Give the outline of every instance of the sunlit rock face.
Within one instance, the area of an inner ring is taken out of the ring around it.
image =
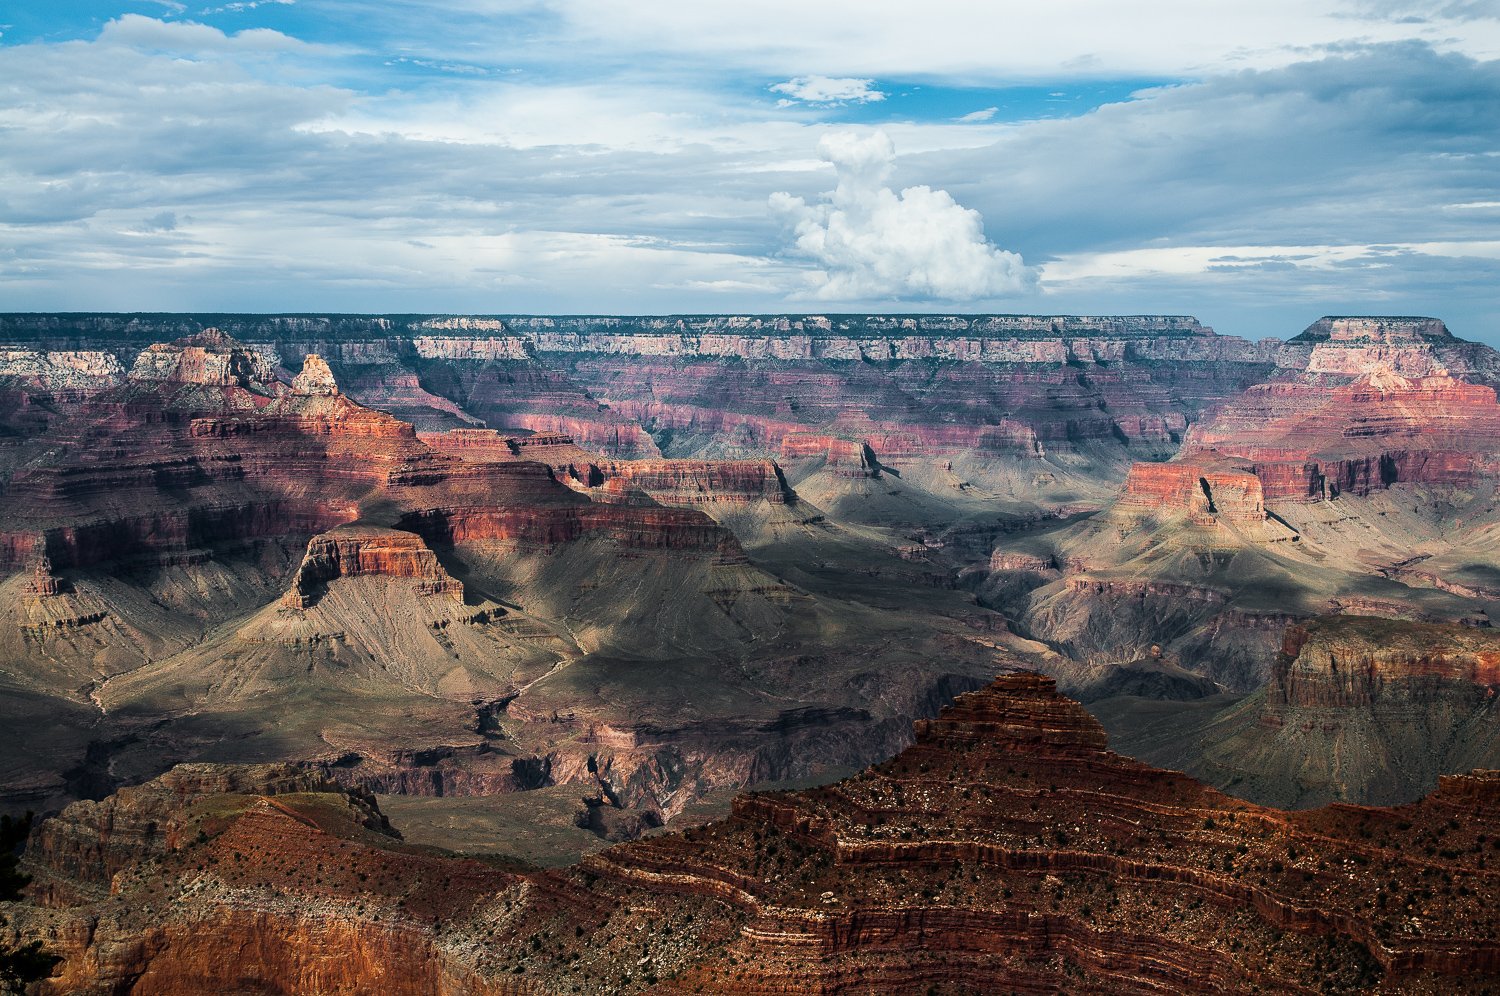
[[[335,378],[326,361],[321,356],[309,353],[304,359],[303,369],[293,381],[292,386],[297,393],[312,395],[337,395],[339,391]]]
[[[170,344],[155,344],[141,352],[129,374],[130,380],[185,385],[189,384],[222,387],[263,388],[274,381],[273,372],[262,354],[246,348],[238,341],[217,329],[208,329],[201,333],[177,340]]]
[[[1465,485],[1495,469],[1492,438],[1500,422],[1493,389],[1500,373],[1500,360],[1490,348],[1454,338],[1437,318],[1323,318],[1278,351],[1278,372],[1218,408],[1213,417],[1191,428],[1184,439],[1183,456],[1206,450],[1251,460],[1269,501],[1309,501],[1349,492],[1361,494],[1399,482]]]
[[[1324,317],[1282,346],[1276,353],[1279,380],[1332,384],[1357,378],[1386,366],[1403,377],[1420,378],[1444,370],[1466,381],[1494,385],[1500,370],[1492,349],[1453,336],[1442,321],[1433,317]]]
[[[1286,383],[1259,384],[1222,408],[1213,420],[1189,430],[1182,460],[1206,449],[1250,460],[1270,500],[1311,501],[1346,493],[1362,494],[1397,483],[1472,484],[1478,477],[1494,474],[1498,465],[1493,439],[1500,428],[1500,411],[1493,388],[1460,381],[1444,371],[1409,379],[1386,365],[1332,389]]]

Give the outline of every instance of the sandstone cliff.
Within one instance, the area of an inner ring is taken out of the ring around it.
[[[1496,689],[1500,687],[1500,635],[1467,627],[1355,616],[1326,616],[1288,627],[1267,688],[1250,697],[1208,729],[1200,746],[1202,760],[1193,768],[1239,795],[1276,805],[1306,807],[1337,801],[1371,805],[1402,804],[1439,788],[1439,776],[1500,764],[1500,717],[1496,713]]]
[[[611,501],[607,494],[593,490],[614,482],[639,490],[661,504],[690,507],[730,503],[786,503],[790,490],[775,463],[769,460],[667,460],[663,459],[615,460],[603,458],[578,446],[572,438],[562,433],[540,433],[527,436],[506,436],[495,430],[456,429],[448,432],[421,434],[422,440],[438,451],[474,462],[534,461],[546,464],[561,482],[599,500]]]

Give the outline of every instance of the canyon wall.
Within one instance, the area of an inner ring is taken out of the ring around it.
[[[1500,715],[1496,711],[1496,691],[1500,686],[1500,635],[1468,627],[1351,615],[1325,616],[1288,626],[1268,685],[1214,725],[1203,739],[1200,769],[1215,784],[1235,783],[1236,793],[1279,805],[1308,807],[1336,801],[1370,805],[1400,804],[1439,788],[1439,775],[1500,765]]]
[[[1083,499],[1097,507],[1134,454],[1169,456],[1202,410],[1271,372],[1280,343],[1222,337],[1187,316],[673,316],[669,318],[344,316],[142,316],[0,316],[0,338],[55,350],[98,343],[131,362],[132,344],[153,333],[182,333],[209,321],[245,342],[286,381],[309,354],[326,363],[339,388],[364,405],[389,411],[430,433],[481,425],[515,433],[561,433],[606,458],[772,458],[787,462],[812,449],[826,454],[845,446],[887,468],[931,473],[935,463],[958,461],[977,486],[1021,489],[1019,497],[1069,509]],[[1081,448],[1103,458],[1097,467],[1083,460],[1041,475],[1009,469],[1006,462],[1073,453]],[[835,475],[858,467],[839,454],[825,461]],[[39,361],[27,358],[11,364],[18,379]],[[827,436],[834,444],[819,447],[804,436]]]
[[[1234,800],[1179,773],[1156,769],[1109,752],[1098,724],[1043,676],[1017,672],[962,696],[916,730],[917,741],[892,759],[832,786],[738,796],[731,818],[611,848],[565,870],[507,869],[403,846],[381,827],[369,802],[324,785],[225,777],[227,794],[200,796],[163,783],[72,810],[38,829],[27,858],[51,907],[11,906],[4,929],[7,943],[40,940],[63,959],[37,992],[126,991],[177,994],[244,984],[285,991],[374,990],[435,996],[447,993],[713,994],[904,991],[1158,993],[1293,993],[1379,989],[1455,994],[1490,985],[1500,969],[1489,843],[1500,831],[1494,771],[1474,771],[1400,811],[1341,805],[1294,814]],[[76,857],[93,849],[117,864],[106,894]],[[110,843],[103,811],[124,829],[125,842]],[[146,822],[167,828],[140,844]]]

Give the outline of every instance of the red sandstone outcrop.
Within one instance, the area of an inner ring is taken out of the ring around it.
[[[986,689],[960,694],[952,705],[944,707],[937,719],[916,721],[916,744],[955,743],[966,740],[1003,743],[1011,750],[1040,749],[1102,751],[1108,743],[1103,728],[1075,702],[1057,693],[1055,679],[1040,675],[1024,673],[999,677]]]
[[[34,879],[27,893],[36,904],[54,907],[75,906],[109,897],[114,876],[134,864],[165,855],[190,844],[189,809],[196,801],[222,794],[273,796],[291,793],[326,793],[339,795],[356,823],[385,832],[391,831],[368,792],[346,790],[326,774],[285,764],[237,765],[184,764],[141,786],[125,788],[101,801],[77,801],[58,816],[42,822],[29,842],[23,866]]]
[[[412,533],[387,529],[347,526],[316,536],[309,543],[306,554],[294,577],[292,587],[282,598],[283,604],[291,608],[304,608],[310,605],[321,585],[338,578],[372,575],[415,579],[417,592],[423,596],[440,595],[461,602],[464,597],[464,585],[449,575],[420,537]]]
[[[55,575],[50,559],[42,554],[30,566],[30,576],[22,588],[23,595],[44,598],[59,595],[65,592],[68,586],[65,580]]]
[[[1461,376],[1487,381],[1499,368],[1479,346],[1453,339],[1436,319],[1325,319],[1304,334],[1315,348],[1303,375],[1283,374],[1222,405],[1210,421],[1194,426],[1186,435],[1180,461],[1206,450],[1246,460],[1262,483],[1266,501],[1311,501],[1348,493],[1362,494],[1400,482],[1468,485],[1500,467],[1492,442],[1500,428],[1500,410],[1492,387],[1464,381]],[[1437,360],[1450,352],[1457,359],[1473,355],[1459,372],[1439,365]]]
[[[822,434],[799,432],[788,434],[781,439],[780,456],[785,461],[813,460],[822,461],[825,467],[835,475],[851,477],[871,477],[878,471],[880,463],[868,443],[860,439],[840,438]]]
[[[495,430],[458,429],[442,433],[421,434],[421,439],[436,450],[473,462],[535,461],[546,464],[562,482],[612,504],[623,499],[607,493],[635,489],[662,504],[691,507],[705,504],[767,502],[784,505],[790,492],[776,464],[768,460],[698,460],[678,459],[608,460],[582,449],[567,434],[541,433],[525,436],[506,436]],[[587,489],[605,488],[603,496]]]
[[[1246,463],[1226,460],[1213,452],[1166,463],[1137,463],[1132,466],[1120,495],[1112,509],[1112,515],[1122,520],[1141,519],[1162,520],[1185,512],[1189,523],[1200,526],[1212,526],[1222,522],[1241,527],[1259,526],[1266,521],[1262,483]]]

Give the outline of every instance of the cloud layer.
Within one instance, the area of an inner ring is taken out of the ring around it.
[[[1035,289],[1036,276],[1019,255],[999,249],[985,239],[980,213],[958,205],[947,192],[922,185],[903,189],[899,195],[884,185],[895,160],[895,147],[886,132],[877,131],[865,138],[849,131],[826,134],[817,145],[818,156],[837,167],[838,186],[812,206],[784,191],[772,194],[768,203],[795,231],[794,252],[814,261],[822,268],[809,275],[813,298],[829,301],[870,300],[932,300],[962,302],[1015,296]]]
[[[771,2],[728,11],[667,1],[658,10],[579,0],[542,4],[412,0],[364,17],[348,4],[242,4],[229,14],[192,10],[77,27],[7,28],[0,51],[0,291],[10,308],[476,311],[767,311],[810,297],[853,309],[883,307],[1194,313],[1229,333],[1288,334],[1323,312],[1438,313],[1462,335],[1500,340],[1500,131],[1500,64],[1487,49],[1498,22],[1478,4],[1453,4],[1417,23],[1403,4],[1217,5],[1225,24],[1214,28],[1192,3],[1122,26],[1108,6],[1068,1],[1084,28],[1061,38],[1061,14],[937,3],[931,21],[957,39],[948,50],[877,2],[849,36],[829,29],[813,49],[750,21],[781,9]],[[802,7],[812,30],[847,8]],[[978,38],[1004,36],[985,66]],[[998,34],[979,30],[1004,14],[1015,22]],[[1033,96],[1018,114],[1019,79]]]

